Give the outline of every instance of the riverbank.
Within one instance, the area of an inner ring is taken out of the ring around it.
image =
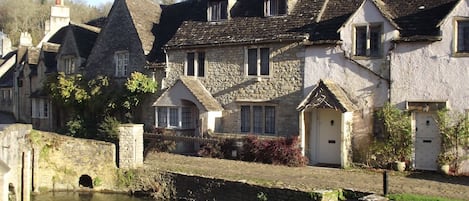
[[[357,191],[368,192],[382,193],[382,173],[378,171],[372,171],[360,169],[348,169],[346,170],[333,168],[315,167],[310,166],[297,168],[236,161],[184,156],[166,153],[149,153],[145,159],[143,170],[150,174],[153,172],[160,172],[179,173],[190,176],[200,176],[206,178],[213,178],[221,180],[231,181],[270,188],[288,189],[295,191],[311,192],[315,190],[336,189],[353,189]],[[389,193],[406,193],[460,199],[467,199],[469,196],[469,177],[452,177],[430,172],[411,172],[407,173],[393,172],[389,172]],[[172,194],[170,189],[165,191],[168,196]],[[156,189],[169,189],[161,186]]]

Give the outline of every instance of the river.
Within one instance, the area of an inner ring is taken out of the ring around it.
[[[152,198],[147,198],[133,197],[126,194],[121,194],[99,193],[90,193],[86,192],[82,193],[74,192],[52,192],[48,193],[42,193],[37,195],[33,195],[31,201],[152,201]]]

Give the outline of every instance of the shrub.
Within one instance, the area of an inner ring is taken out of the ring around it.
[[[118,136],[119,132],[118,127],[120,124],[120,123],[115,117],[107,116],[106,116],[103,121],[99,124],[98,133],[98,139],[110,142],[117,142],[118,140]]]
[[[78,116],[73,119],[67,122],[66,125],[66,135],[68,135],[74,137],[81,137],[86,136],[86,129],[84,125],[85,125],[85,121],[81,118]]]
[[[205,143],[200,147],[202,147],[198,152],[197,154],[200,156],[204,157],[217,158],[224,158],[224,155],[222,151],[221,150],[221,143],[217,142],[215,143]]]
[[[308,161],[306,157],[301,154],[301,150],[299,146],[299,140],[296,138],[281,138],[265,140],[259,138],[255,136],[249,136],[244,139],[243,151],[243,155],[242,159],[246,161],[260,162],[263,163],[279,165],[296,166],[302,166],[306,165]]]

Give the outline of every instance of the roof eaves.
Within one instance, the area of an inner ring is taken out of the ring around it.
[[[305,34],[301,36],[291,37],[287,37],[283,38],[283,37],[275,39],[257,39],[251,40],[229,41],[222,41],[218,42],[216,41],[211,43],[197,44],[181,44],[167,45],[166,44],[165,49],[178,49],[195,48],[216,47],[228,46],[239,45],[246,45],[261,44],[272,43],[293,42],[301,42],[309,38],[309,34]]]

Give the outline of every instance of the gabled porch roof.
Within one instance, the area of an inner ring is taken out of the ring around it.
[[[153,106],[173,106],[180,105],[180,100],[186,100],[194,102],[200,110],[209,111],[222,111],[223,108],[218,102],[208,91],[202,84],[200,81],[194,78],[182,76],[172,87],[167,90],[154,102]]]
[[[338,110],[342,112],[350,112],[356,110],[357,108],[349,98],[342,88],[333,82],[326,80],[320,80],[318,84],[308,95],[300,104],[297,108],[298,111],[302,111],[308,108],[326,108]]]

